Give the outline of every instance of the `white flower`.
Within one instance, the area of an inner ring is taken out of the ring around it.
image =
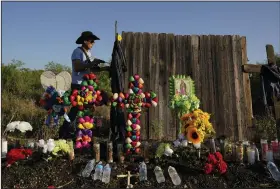
[[[45,143],[46,142],[42,139],[40,139],[38,143],[38,146],[42,148],[44,147]]]
[[[7,126],[5,131],[15,132],[13,131],[16,129],[22,132],[23,133],[25,133],[27,131],[32,131],[33,129],[31,125],[30,124],[30,123],[23,121],[16,121],[9,123]]]

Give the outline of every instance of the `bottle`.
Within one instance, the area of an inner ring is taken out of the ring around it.
[[[94,168],[95,164],[95,159],[91,159],[93,160],[88,161],[87,165],[86,165],[81,174],[82,177],[89,177]]]
[[[103,171],[102,182],[106,183],[107,185],[110,181],[110,179],[111,169],[109,164],[105,164],[107,165],[105,166]]]
[[[171,179],[174,185],[180,185],[181,184],[181,180],[175,168],[171,166],[168,167],[168,172]]]
[[[156,166],[154,170],[154,171],[156,178],[157,182],[160,183],[165,182],[165,178],[162,170],[159,166]]]
[[[97,180],[101,180],[102,178],[103,170],[103,166],[101,161],[96,165],[95,170],[95,172],[93,176],[95,177],[92,179]]]
[[[280,173],[276,165],[272,162],[268,162],[267,167],[272,176],[276,181],[280,181]]]
[[[143,162],[142,162],[139,167],[139,177],[140,181],[144,181],[147,180],[147,168],[145,163]]]

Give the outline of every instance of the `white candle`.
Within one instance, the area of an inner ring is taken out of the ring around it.
[[[250,164],[254,164],[255,162],[255,156],[256,158],[255,153],[255,149],[248,148],[247,150],[248,162]]]
[[[8,149],[8,144],[7,140],[3,139],[2,138],[2,143],[1,147],[2,151],[1,150],[2,154],[1,152],[2,156],[2,157],[6,157],[6,156]]]
[[[273,151],[272,150],[268,150],[266,153],[266,161],[269,162],[273,162]]]

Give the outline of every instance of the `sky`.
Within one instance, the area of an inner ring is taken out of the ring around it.
[[[118,22],[118,32],[126,31],[139,32],[172,33],[180,35],[237,35],[246,36],[247,40],[247,53],[250,63],[263,62],[266,58],[265,44],[273,44],[276,53],[280,53],[280,2],[2,2],[2,63],[9,63],[13,59],[24,61],[26,67],[36,69],[42,69],[48,62],[53,61],[64,65],[71,66],[71,55],[73,51],[77,46],[75,42],[82,32],[87,30],[91,31],[102,40],[96,42],[92,50],[92,54],[100,59],[109,60],[111,56],[114,39],[114,24],[116,19]]]

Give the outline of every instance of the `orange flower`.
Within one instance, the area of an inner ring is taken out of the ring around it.
[[[186,114],[185,114],[181,117],[181,121],[185,121],[186,120],[193,115],[190,113]]]
[[[199,133],[197,132],[197,128],[193,127],[189,127],[187,130],[187,140],[193,143],[194,144],[202,143],[201,142],[201,137]]]

